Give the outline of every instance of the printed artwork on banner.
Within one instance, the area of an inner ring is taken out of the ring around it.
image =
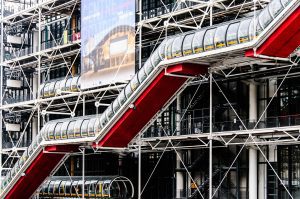
[[[82,89],[86,89],[110,84],[118,82],[123,82],[130,79],[134,75],[135,65],[135,1],[129,0],[82,0],[81,5],[82,12],[81,13],[82,26],[81,37],[81,78],[80,83]]]

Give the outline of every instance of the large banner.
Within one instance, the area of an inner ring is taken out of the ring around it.
[[[135,66],[135,1],[131,0],[82,0],[81,3],[81,71],[81,88],[84,89],[105,85],[116,82],[122,82],[126,80],[130,80],[134,74]]]

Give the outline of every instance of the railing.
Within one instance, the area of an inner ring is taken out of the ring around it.
[[[76,32],[78,33],[72,33],[71,35],[67,35],[65,38],[64,36],[58,39],[42,43],[41,46],[41,50],[44,50],[49,49],[54,47],[63,45],[70,44],[79,40],[80,40],[80,32]],[[9,60],[25,56],[29,55],[33,53],[38,52],[38,46],[34,47],[29,47],[11,52],[6,52],[4,58],[6,61]]]
[[[296,114],[294,115],[279,116],[273,117],[268,117],[256,124],[256,121],[243,120],[240,122],[237,118],[232,121],[213,122],[213,132],[237,131],[242,130],[246,130],[245,127],[250,131],[256,125],[256,129],[271,128],[293,126],[300,125],[300,114]],[[185,135],[205,133],[209,133],[209,117],[190,117],[190,118],[182,120],[180,124],[181,126],[180,132],[174,128],[170,129],[170,127],[168,126],[152,125],[148,128],[144,134],[144,137],[161,137],[175,135]],[[244,128],[243,123],[245,126]]]

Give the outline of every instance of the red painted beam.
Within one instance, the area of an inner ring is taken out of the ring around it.
[[[164,70],[158,74],[158,75],[152,82],[143,92],[137,99],[134,103],[136,109],[128,109],[123,115],[109,131],[99,143],[98,146],[111,147],[125,147],[150,120],[168,101],[180,88],[185,82],[188,79],[184,77],[178,77],[165,75],[165,71]],[[191,64],[178,64],[180,65],[171,66],[167,68],[167,73],[182,75],[193,75],[193,76],[206,73],[207,71],[207,66],[203,66]],[[93,145],[96,147],[96,144]]]
[[[53,153],[50,152],[69,152],[78,150],[78,145],[77,147],[73,145],[68,146],[67,144],[63,146],[56,146],[46,147],[45,152],[42,150],[29,167],[25,172],[25,176],[21,177],[5,197],[7,199],[23,199],[30,198],[36,190],[50,174],[57,165],[62,159],[65,154]]]
[[[260,55],[264,55],[276,57],[288,57],[300,44],[300,7],[298,7],[270,36],[262,45],[257,48],[256,54]],[[247,51],[246,52],[245,56],[250,57],[254,57],[254,53],[253,49]]]

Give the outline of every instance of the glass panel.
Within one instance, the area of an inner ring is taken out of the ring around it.
[[[73,181],[72,185],[71,186],[71,196],[77,196],[77,189],[78,181]]]
[[[135,74],[135,76],[131,79],[130,83],[132,91],[135,91],[138,87],[140,84],[140,82],[139,82],[137,74]]]
[[[65,91],[71,91],[71,88],[72,78],[69,78],[66,83]]]
[[[44,89],[44,96],[45,98],[49,97],[49,83],[46,83]]]
[[[281,0],[281,2],[285,7],[289,4],[291,0]]]
[[[48,188],[48,193],[49,195],[53,195],[54,187],[55,181],[51,181]]]
[[[195,34],[189,34],[187,35],[186,35],[184,39],[182,48],[183,52],[183,54],[184,56],[189,55],[193,53],[192,48],[192,44],[193,38]]]
[[[262,12],[260,13],[258,19],[259,17],[259,21],[261,25],[263,28],[264,29],[270,24],[273,19],[272,18],[269,12],[269,7],[265,7],[267,8],[264,8]]]
[[[123,89],[120,93],[117,98],[119,102],[119,103],[121,106],[125,103],[126,99],[125,93],[125,89]]]
[[[129,97],[130,97],[133,92],[129,83],[128,83],[125,88],[125,92],[127,100]]]
[[[203,45],[203,41],[204,35],[206,30],[202,30],[200,31],[195,33],[195,35],[193,39],[192,48],[193,46],[193,52],[196,53],[194,54],[199,53],[204,51]]]
[[[81,119],[82,120],[77,120],[74,126],[74,130],[75,138],[80,138],[81,136],[81,127],[83,120]]]
[[[44,97],[44,90],[45,84],[42,84],[41,87],[40,93],[41,97]]]
[[[58,180],[56,181],[55,181],[53,193],[56,195],[60,194],[59,193],[59,186],[61,182],[62,181]]]
[[[227,39],[226,37],[227,45],[229,46],[238,44],[238,32],[239,24],[241,23],[233,23],[235,24],[230,24],[227,31]]]
[[[157,66],[160,62],[161,61],[161,57],[159,55],[159,49],[156,49],[152,54],[150,57],[151,61],[153,66]]]
[[[70,121],[68,128],[67,133],[68,138],[70,139],[74,138],[74,126],[76,121]]]
[[[215,48],[214,45],[214,37],[216,30],[216,28],[212,29],[210,29],[206,31],[204,38],[203,44],[204,46],[204,50],[206,51],[213,50]]]
[[[61,128],[63,123],[58,123],[55,128],[55,139],[61,139]]]
[[[65,91],[66,87],[66,79],[64,79],[60,81],[60,87],[61,91]]]
[[[167,59],[171,59],[172,57],[172,46],[174,39],[175,38],[171,38],[167,40],[167,42],[165,50],[166,52],[165,51],[166,57]]]
[[[249,42],[250,38],[249,37],[249,31],[251,19],[249,19],[241,21],[239,28],[238,34],[239,42],[240,43],[242,43]]]
[[[51,97],[55,95],[55,94],[54,90],[56,81],[52,82],[49,84],[49,96]]]
[[[55,85],[54,94],[56,94],[58,89],[60,89],[60,82],[62,81],[56,81]]]
[[[112,104],[110,104],[107,108],[105,112],[107,119],[108,120],[109,120],[113,117],[114,113],[113,114]]]
[[[96,119],[98,120],[98,118],[92,118],[91,118],[88,125],[88,136],[90,137],[95,135],[95,133],[94,128]]]
[[[88,135],[88,124],[90,120],[89,119],[85,119],[82,124],[81,129],[81,136],[83,137],[87,137]]]
[[[71,194],[71,181],[67,181],[65,185],[65,194],[66,192],[65,196],[70,196]]]
[[[54,138],[54,130],[57,123],[53,122],[50,124],[49,125],[48,132],[48,136],[49,140],[53,140]]]
[[[98,117],[95,122],[93,134],[90,135],[93,136],[96,134],[94,133],[99,134],[102,129],[100,125],[100,121]]]
[[[78,77],[73,77],[72,80],[71,87],[71,91],[75,92],[79,90],[77,85],[78,83],[78,81],[79,77],[77,76]]]
[[[139,82],[143,83],[142,82],[147,78],[147,76],[144,70],[146,68],[141,68],[138,72],[138,76]]]
[[[59,194],[60,196],[64,196],[65,192],[65,189],[66,181],[62,181],[59,187]]]
[[[107,122],[107,118],[106,118],[105,114],[102,114],[100,118],[100,123],[103,128],[105,126]]]
[[[149,58],[144,65],[143,67],[145,71],[147,74],[148,75],[152,72],[154,68]]]
[[[216,48],[221,48],[226,47],[226,33],[228,25],[224,25],[219,27],[216,29],[215,37],[214,35],[214,40]]]
[[[163,59],[164,61],[166,54],[165,53],[166,49],[166,45],[167,41],[166,39],[159,45],[158,49],[159,47],[159,55],[162,61]],[[149,74],[148,72],[147,74]]]
[[[67,121],[63,122],[61,129],[61,139],[67,139],[67,132],[68,126],[70,121]]]
[[[179,36],[175,38],[173,43],[172,46],[172,57],[174,58],[183,56],[182,55],[182,45],[184,37],[185,36]]]
[[[280,0],[274,0],[270,2],[269,5],[269,10],[271,14],[273,17],[274,18],[278,16],[278,15],[283,9],[284,8],[283,5],[282,5]]]
[[[117,99],[116,98],[113,102],[113,110],[115,113],[119,110],[120,106],[120,105]]]
[[[255,26],[254,23],[254,17],[252,21],[251,21],[249,29],[250,39],[251,40],[255,39],[258,34],[262,31],[262,29],[260,25],[260,23],[259,25],[257,18],[255,21]],[[254,32],[254,27],[256,26],[256,29]],[[256,32],[255,36],[254,33],[256,31]]]

